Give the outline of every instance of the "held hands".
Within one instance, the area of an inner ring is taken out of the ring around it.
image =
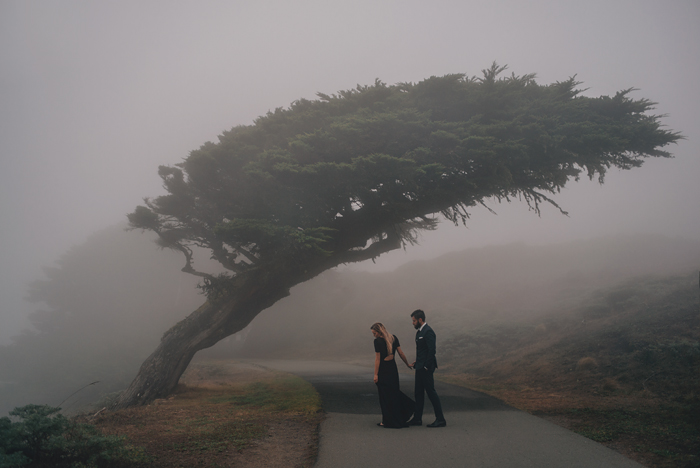
[[[410,369],[414,369],[415,364],[415,360],[412,364],[408,364],[408,368]]]

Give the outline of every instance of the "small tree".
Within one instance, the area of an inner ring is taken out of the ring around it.
[[[574,79],[547,85],[537,85],[533,75],[500,77],[505,68],[495,64],[478,78],[457,74],[389,86],[379,81],[331,96],[320,94],[318,101],[298,100],[287,109],[279,108],[247,126],[238,126],[220,136],[218,143],[206,143],[179,164],[158,168],[167,194],[148,200],[128,216],[131,227],[155,231],[162,247],[178,250],[186,257],[183,271],[202,277],[208,301],[165,334],[158,349],[147,359],[131,386],[121,396],[115,407],[146,403],[171,391],[195,353],[244,328],[258,313],[289,294],[290,288],[338,265],[375,258],[381,254],[415,242],[417,230],[435,229],[437,212],[454,223],[465,223],[469,209],[488,200],[524,199],[536,213],[544,201],[558,207],[550,196],[560,191],[570,179],[578,180],[582,173],[601,182],[610,167],[629,169],[640,166],[646,157],[671,157],[660,149],[682,137],[660,127],[660,116],[647,114],[653,102],[628,98],[629,89],[610,97],[589,98],[581,96]],[[228,273],[217,276],[195,269],[192,255],[194,246],[208,249]]]

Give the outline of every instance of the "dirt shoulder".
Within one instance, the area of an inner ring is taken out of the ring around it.
[[[320,399],[313,388],[300,378],[284,373],[271,371],[254,365],[227,361],[206,361],[192,364],[181,380],[181,384],[170,398],[155,401],[147,406],[99,414],[90,421],[105,433],[126,436],[136,449],[143,449],[143,467],[311,467],[315,461],[318,444],[318,427],[322,418],[320,410]]]

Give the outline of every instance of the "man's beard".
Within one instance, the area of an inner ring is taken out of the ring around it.
[[[421,324],[419,323],[418,323],[414,325],[414,328],[417,330],[421,328]]]

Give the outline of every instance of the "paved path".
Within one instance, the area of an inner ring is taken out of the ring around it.
[[[252,360],[258,365],[297,374],[313,384],[320,394],[327,417],[321,426],[319,454],[316,468],[331,468],[381,466],[403,467],[518,468],[522,467],[545,468],[617,468],[642,466],[606,447],[544,420],[514,409],[489,396],[460,387],[436,382],[436,389],[440,396],[448,424],[446,428],[413,427],[401,429],[386,429],[375,426],[381,419],[376,387],[372,380],[372,368],[322,361]],[[412,398],[413,374],[401,374],[401,389]],[[430,423],[434,419],[428,398],[423,423]]]

